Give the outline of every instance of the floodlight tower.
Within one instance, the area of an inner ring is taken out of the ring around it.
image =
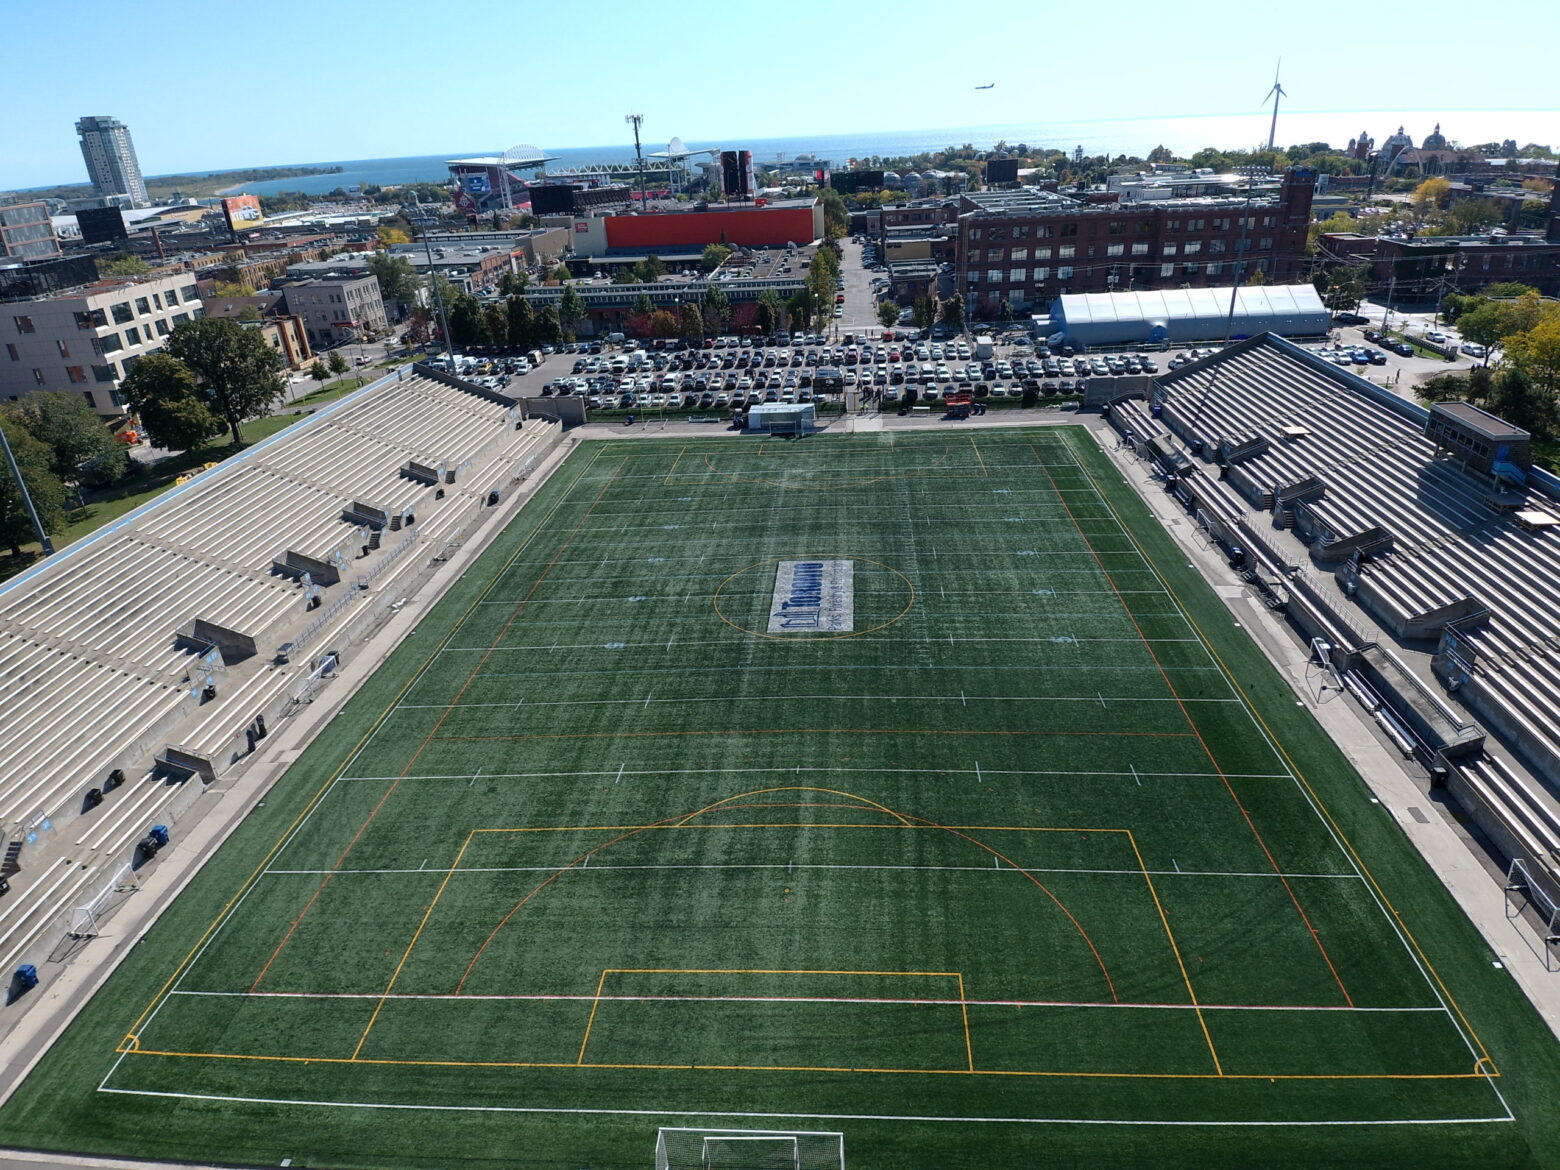
[[[625,114],[625,122],[633,126],[637,168],[639,176],[641,211],[646,209],[646,185],[643,156],[640,137],[640,131],[644,116],[637,113]]]

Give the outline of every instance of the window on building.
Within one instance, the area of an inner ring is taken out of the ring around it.
[[[1146,255],[1149,250],[1149,246],[1147,242],[1134,242],[1131,247],[1131,252],[1133,256]]]
[[[1208,249],[1210,253],[1218,254],[1222,254],[1226,253],[1228,246],[1228,241],[1224,240],[1212,240],[1208,242]]]
[[[1127,225],[1125,221],[1112,221],[1107,228],[1110,235],[1122,235],[1126,233]]]
[[[168,289],[163,293],[165,302],[168,307],[172,307],[178,304],[179,300],[176,291],[172,289]]]
[[[158,336],[166,336],[171,332],[168,320],[159,320],[155,323]]]
[[[100,352],[105,354],[117,351],[122,347],[120,334],[111,332],[103,335],[99,339],[96,347]]]
[[[96,403],[92,392],[83,391],[81,393],[89,408],[96,409]]]
[[[1137,220],[1136,228],[1137,234],[1150,234],[1153,229],[1152,220]]]
[[[1053,249],[1049,246],[1045,247],[1037,247],[1033,250],[1033,254],[1032,258],[1038,260],[1047,260],[1051,258],[1053,254]]]
[[[18,315],[13,317],[18,333],[31,334],[36,332],[35,326],[30,316]]]
[[[1027,280],[1027,269],[1023,268],[1014,268],[1009,271],[1008,278],[1010,283],[1019,284],[1024,284]]]
[[[1047,266],[1034,269],[1034,280],[1038,283],[1048,280],[1050,276],[1050,270]]]
[[[131,322],[134,317],[132,309],[128,302],[115,304],[111,307],[114,323],[125,324]]]
[[[1167,242],[1162,245],[1162,256],[1167,257],[1177,255],[1180,246],[1174,242]]]
[[[1258,246],[1259,250],[1270,251],[1273,247],[1273,237],[1262,237],[1259,241]]]
[[[1055,234],[1054,227],[1050,225],[1036,225],[1035,232],[1036,239],[1045,239],[1052,238]]]
[[[1165,223],[1165,232],[1176,233],[1181,230],[1181,221],[1177,220],[1167,220]]]
[[[978,241],[982,239],[981,229],[978,227],[972,227],[968,229],[968,239],[971,241]]]
[[[198,288],[193,284],[182,289],[180,294],[183,302],[187,304],[195,302],[199,300]]]
[[[1058,249],[1058,254],[1059,258],[1064,259],[1074,258],[1076,254],[1076,245],[1060,245]]]
[[[1112,243],[1107,246],[1107,255],[1112,256],[1121,256],[1125,254],[1125,245],[1121,243]]]
[[[141,344],[141,336],[138,327],[130,327],[125,332],[125,340],[127,345],[134,346]]]
[[[152,311],[148,297],[135,298],[135,304],[136,312],[140,315],[149,315]]]
[[[1206,271],[1209,276],[1218,275],[1222,270],[1222,262],[1208,262],[1206,266]]]
[[[1031,225],[1015,225],[1012,229],[1011,236],[1013,240],[1028,239],[1031,233]]]
[[[1229,231],[1231,222],[1229,217],[1221,217],[1210,220],[1212,227],[1216,230]]]
[[[46,379],[42,370],[35,367],[32,372],[36,386],[43,387],[47,384]]]
[[[1256,267],[1258,271],[1266,272],[1269,271],[1269,260],[1266,258],[1260,258],[1256,263]]]
[[[66,341],[62,339],[57,339],[56,343],[59,356],[67,359],[71,356],[69,347]]]
[[[171,319],[175,325],[189,321],[189,315],[185,313],[176,313]]]
[[[1186,221],[1186,230],[1189,232],[1205,230],[1205,221],[1202,219],[1190,219]]]
[[[1269,228],[1273,228],[1277,226],[1278,221],[1276,216],[1269,215],[1263,218],[1263,226]]]
[[[1184,254],[1189,255],[1197,253],[1201,251],[1202,241],[1193,240],[1185,243],[1184,250]]]
[[[117,389],[110,391],[110,396],[112,403],[115,407],[124,408],[127,404],[122,394]]]
[[[160,310],[163,306],[160,296],[154,292],[151,298],[154,308]]]
[[[1199,264],[1195,263],[1188,263],[1183,266],[1183,274],[1189,276],[1195,275],[1199,270]]]
[[[71,365],[66,367],[68,377],[71,383],[78,384],[86,382],[87,378],[85,368],[78,365]]]
[[[77,330],[90,330],[93,326],[92,315],[90,311],[77,311],[73,314]]]
[[[1060,225],[1060,235],[1065,238],[1070,237],[1076,237],[1078,234],[1078,225],[1074,223],[1070,223]]]
[[[7,351],[11,361],[19,361],[19,351],[14,343],[7,343]]]
[[[99,383],[111,383],[117,379],[117,370],[113,363],[93,365],[92,369],[94,380]]]
[[[1074,270],[1072,266],[1060,266],[1057,271],[1057,275],[1059,279],[1069,279],[1072,277]]]
[[[1160,270],[1160,276],[1169,277],[1174,275],[1176,267],[1174,263],[1162,263]]]
[[[1240,239],[1236,241],[1236,253],[1243,253],[1249,251],[1251,247],[1251,241],[1248,239]]]
[[[1011,259],[1015,261],[1028,261],[1031,251],[1027,248],[1014,248],[1011,252]]]

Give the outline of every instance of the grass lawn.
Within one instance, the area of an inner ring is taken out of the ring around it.
[[[659,1126],[841,1131],[852,1167],[1549,1165],[1560,1065],[1551,1035],[1386,813],[1081,427],[947,434],[583,444],[209,862],[0,1113],[7,1142],[33,1147],[300,1166],[650,1166]]]

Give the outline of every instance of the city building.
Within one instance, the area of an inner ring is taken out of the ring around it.
[[[1068,344],[1081,347],[1156,345],[1186,345],[1196,342],[1222,340],[1227,335],[1236,340],[1266,332],[1288,337],[1324,337],[1331,327],[1331,316],[1312,284],[1228,288],[1172,289],[1162,291],[1082,294],[1057,297],[1052,303],[1047,336],[1062,335]]]
[[[59,256],[61,252],[46,202],[36,201],[0,206],[0,259],[36,260]]]
[[[280,291],[241,297],[206,297],[203,301],[207,317],[234,319],[247,328],[257,329],[283,358],[289,369],[300,369],[313,358],[313,351],[309,343],[306,324],[301,316],[288,312],[284,296]]]
[[[287,285],[284,291],[287,312],[302,318],[311,344],[322,349],[388,330],[388,322],[377,279],[371,275],[330,279],[311,279]]]
[[[480,294],[496,287],[502,275],[523,266],[517,262],[516,254],[502,244],[469,247],[443,246],[433,247],[431,261],[428,248],[419,243],[411,245],[394,245],[391,250],[393,254],[407,261],[419,276],[424,276],[431,270],[462,291]],[[288,281],[358,277],[368,273],[372,251],[360,251],[309,262],[289,264],[285,270]]]
[[[572,244],[575,255],[595,257],[625,252],[664,254],[676,250],[699,249],[713,243],[754,248],[783,247],[788,244],[805,245],[825,236],[823,206],[817,198],[805,198],[734,204],[712,204],[639,214],[580,217],[573,220]]]
[[[1369,266],[1368,282],[1395,302],[1427,302],[1446,292],[1473,293],[1490,284],[1513,281],[1532,286],[1545,296],[1560,296],[1560,231],[1555,230],[1556,219],[1551,218],[1551,231],[1518,233],[1497,229],[1483,235],[1456,237],[1369,236],[1356,233],[1325,233],[1319,238],[1318,251],[1325,259],[1346,266]]]
[[[423,234],[415,244],[393,245],[392,252],[414,258],[416,253],[422,253],[426,260],[427,247],[438,249],[468,249],[478,247],[506,247],[517,263],[529,267],[540,265],[554,265],[569,251],[571,231],[567,226],[545,226],[526,229],[460,231],[433,231]]]
[[[1306,245],[1315,181],[1314,170],[1296,167],[1286,173],[1276,191],[1248,196],[1231,194],[1159,199],[1138,203],[1092,202],[1062,192],[1033,189],[965,194],[959,200],[956,286],[974,316],[995,316],[1004,300],[1016,310],[1047,307],[1054,297],[1068,293],[1228,285],[1262,271],[1269,283],[1287,284],[1307,275]]]
[[[124,404],[118,393],[119,383],[138,357],[161,350],[174,326],[205,315],[193,275],[180,274],[152,278],[103,280],[48,295],[0,302],[0,395],[13,401],[35,390],[79,391],[97,412],[108,417],[122,413]]]
[[[117,119],[105,116],[84,116],[75,124],[89,177],[96,194],[101,197],[128,195],[135,207],[147,206],[151,203],[128,127]]]

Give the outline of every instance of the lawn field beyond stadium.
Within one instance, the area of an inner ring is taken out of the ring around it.
[[[584,443],[247,818],[0,1113],[0,1134],[12,1145],[294,1166],[649,1166],[659,1125],[843,1131],[850,1167],[1070,1164],[1547,1164],[1558,1080],[1552,1037],[1385,813],[1080,427],[899,437]],[[784,610],[777,569],[803,564]]]

